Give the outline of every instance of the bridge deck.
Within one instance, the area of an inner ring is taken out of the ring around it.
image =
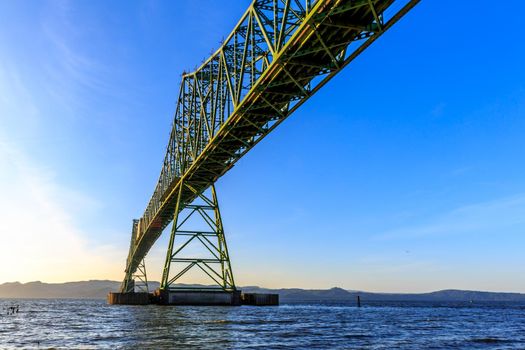
[[[286,0],[278,9],[272,0],[259,1],[251,6],[236,29],[245,21],[247,27],[238,33],[246,39],[228,55],[225,48],[227,44],[238,37],[230,35],[221,49],[195,72],[184,75],[178,109],[163,170],[154,194],[131,242],[126,271],[129,277],[168,224],[172,221],[178,196],[181,195],[181,203],[189,204],[235,164],[240,158],[312,95],[414,6],[420,0],[404,1],[405,5],[386,20],[386,10],[399,2],[392,0],[354,1],[319,0],[314,2],[307,1],[302,14],[295,8],[296,24],[282,25],[288,21],[287,11],[292,12],[294,7]],[[272,21],[262,24],[265,10],[270,10],[284,18],[279,32],[279,23],[273,23],[274,30],[264,29],[272,26]],[[200,98],[200,104],[192,113],[200,115],[192,120],[188,117],[192,112],[186,95],[193,94],[194,99]],[[227,116],[221,120],[208,111],[209,105]],[[259,55],[258,60],[263,62],[258,71],[254,66],[261,63],[255,58],[250,62],[246,59],[251,52],[252,56]],[[229,94],[223,107],[217,104],[225,90]],[[207,86],[209,92],[205,95],[216,94],[215,105],[212,98],[202,97]],[[202,139],[201,145],[191,143],[190,137]],[[243,81],[242,75],[251,73],[251,81]],[[240,63],[226,61],[236,55]],[[211,129],[201,125],[211,120]],[[226,81],[224,89],[219,86],[221,79]],[[242,70],[234,78],[232,82],[233,71]],[[267,51],[262,53],[255,50],[261,47]],[[196,86],[197,91],[190,91],[189,86]],[[234,107],[229,114],[226,105]],[[177,143],[186,144],[183,150]],[[251,71],[244,71],[251,63]],[[243,96],[240,90],[246,90]],[[250,39],[250,29],[253,35]]]

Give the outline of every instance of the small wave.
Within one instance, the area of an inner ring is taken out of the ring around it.
[[[484,337],[482,338],[475,338],[470,340],[471,342],[478,343],[489,344],[500,343],[504,343],[509,341],[505,339],[503,339],[492,337]]]
[[[361,339],[372,338],[372,336],[367,334],[345,334],[344,337],[348,339]]]
[[[229,320],[207,320],[205,321],[204,322],[204,323],[211,324],[229,324],[233,322]]]

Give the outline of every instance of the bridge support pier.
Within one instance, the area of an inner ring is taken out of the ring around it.
[[[184,205],[181,201],[180,191],[177,200],[159,294],[164,303],[171,304],[199,304],[236,305],[240,304],[240,292],[236,289],[224,232],[215,186],[211,185],[210,196],[198,192],[191,186],[187,184],[182,184],[196,195],[197,199],[189,205]],[[181,284],[184,277],[193,276],[198,273],[206,279],[206,284],[195,285]]]
[[[137,292],[122,293],[118,292],[110,292],[107,297],[108,304],[113,305],[147,305],[151,303],[153,297],[149,294],[151,293]]]
[[[120,289],[120,293],[135,293],[135,287],[137,287],[137,292],[144,293],[149,293],[148,283],[145,263],[145,259],[143,258],[138,265],[137,269],[133,272],[129,271],[126,271],[126,275]],[[139,220],[133,220],[131,241],[130,246],[133,247],[137,238],[137,233],[139,224]],[[130,258],[132,250],[131,248],[128,257],[128,263]]]
[[[232,292],[217,290],[212,291],[184,290],[173,290],[163,289],[165,290],[160,290],[155,293],[156,298],[159,304],[168,305],[199,305],[206,306],[204,305],[223,306],[241,306],[241,290],[232,291]]]
[[[147,276],[145,263],[145,259],[143,259],[139,265],[137,269],[137,270],[133,276],[134,278],[134,286],[137,291],[141,293],[149,293],[148,281]]]
[[[192,186],[182,184],[196,195],[197,199],[189,205],[182,205],[180,192],[176,204],[166,259],[160,288],[152,293],[148,293],[148,283],[144,259],[138,266],[136,271],[128,273],[119,293],[109,293],[108,298],[108,304],[133,305],[158,304],[167,305],[207,305],[228,306],[253,305],[278,305],[278,296],[270,294],[243,294],[236,288],[232,271],[218,202],[215,187],[211,186],[209,196],[197,192]],[[185,277],[195,277],[189,276],[193,272],[199,272],[206,277],[207,284],[181,284],[181,280]],[[132,244],[136,238],[139,222],[135,219],[132,234]]]

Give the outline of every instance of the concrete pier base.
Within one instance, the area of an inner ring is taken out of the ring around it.
[[[159,304],[170,305],[188,305],[231,306],[237,306],[241,305],[240,291],[227,292],[225,291],[178,291],[161,290],[157,291],[159,299]]]
[[[279,294],[255,293],[242,293],[238,290],[233,292],[219,291],[211,291],[157,290],[153,293],[125,293],[109,292],[107,299],[109,305],[146,305],[150,304],[173,305],[191,305],[214,306],[238,306],[243,305],[266,306],[272,306],[279,305]]]
[[[279,294],[257,293],[242,293],[241,298],[241,304],[244,305],[267,306],[274,306],[279,305]]]
[[[108,304],[113,305],[117,304],[122,305],[145,305],[150,304],[151,297],[150,293],[124,293],[110,292],[107,298]]]

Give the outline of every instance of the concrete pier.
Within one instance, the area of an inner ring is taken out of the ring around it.
[[[124,293],[110,292],[107,297],[108,304],[113,305],[117,304],[120,305],[146,305],[151,303],[151,293]]]
[[[239,290],[231,292],[216,290],[211,291],[157,290],[153,293],[120,293],[112,292],[108,294],[107,300],[109,305],[146,305],[150,304],[171,305],[219,306],[238,306],[242,305],[269,306],[279,305],[279,294],[253,293],[243,293]]]
[[[237,306],[241,305],[241,291],[225,292],[227,291],[178,291],[161,290],[157,291],[159,298],[159,304],[170,305],[193,305],[216,306]]]
[[[241,293],[241,304],[244,305],[267,306],[274,306],[279,305],[279,294],[257,293]]]

